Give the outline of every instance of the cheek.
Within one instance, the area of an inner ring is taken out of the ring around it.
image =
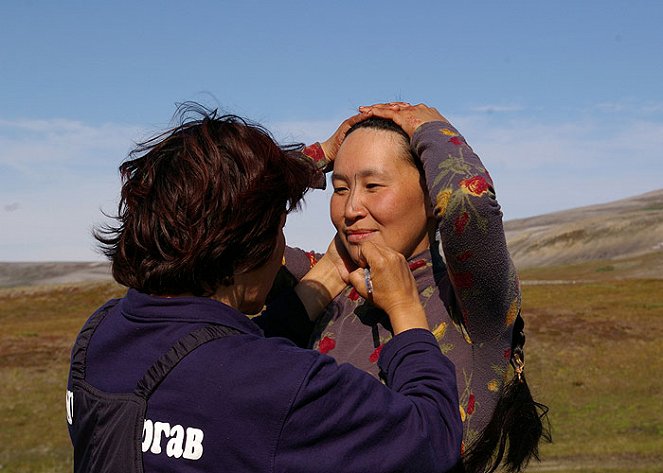
[[[412,244],[421,237],[421,233],[427,228],[428,221],[426,214],[423,193],[385,193],[371,205],[371,214],[373,219],[383,227],[383,235],[389,245],[398,250],[404,250],[403,246],[407,246]]]
[[[397,192],[386,191],[373,195],[366,203],[366,207],[371,216],[375,221],[384,226],[388,226],[394,223],[401,221],[404,215],[407,215],[411,208],[407,201]]]
[[[330,198],[330,216],[333,226],[339,231],[343,220],[344,208],[344,204],[343,199],[335,194]]]

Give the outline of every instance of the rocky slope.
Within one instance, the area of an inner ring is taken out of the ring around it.
[[[512,257],[519,268],[524,268],[571,264],[594,260],[607,260],[622,259],[651,254],[657,257],[663,252],[663,189],[634,197],[604,204],[577,208],[528,218],[509,221],[505,223],[506,237]]]

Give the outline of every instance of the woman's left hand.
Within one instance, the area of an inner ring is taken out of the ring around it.
[[[360,112],[360,113],[349,118],[343,121],[331,137],[325,141],[320,143],[326,158],[330,161],[334,160],[348,130],[357,123],[370,117],[370,115],[366,113]]]
[[[370,116],[375,116],[392,120],[404,130],[411,138],[418,127],[425,123],[433,121],[442,121],[448,123],[450,122],[435,109],[424,104],[413,105],[403,102],[394,102],[390,103],[376,104],[369,106],[359,106],[360,112],[368,114]]]

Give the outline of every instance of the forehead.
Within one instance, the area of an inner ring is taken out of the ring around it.
[[[386,172],[391,169],[399,170],[403,166],[414,167],[409,158],[409,148],[402,136],[392,131],[361,128],[348,135],[341,146],[334,162],[334,171],[345,174],[346,170],[355,170],[369,167]]]

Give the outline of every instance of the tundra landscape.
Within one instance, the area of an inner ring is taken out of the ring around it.
[[[554,443],[541,446],[541,462],[532,462],[526,471],[645,473],[663,472],[663,244],[663,189],[624,200],[506,222],[505,227],[510,250],[519,270],[523,291],[523,313],[526,324],[526,374],[535,398],[548,406]],[[63,472],[72,470],[72,458],[65,420],[65,389],[70,347],[83,321],[106,299],[121,296],[125,290],[112,281],[107,263],[0,263],[0,372],[1,394],[0,467],[1,472]]]

